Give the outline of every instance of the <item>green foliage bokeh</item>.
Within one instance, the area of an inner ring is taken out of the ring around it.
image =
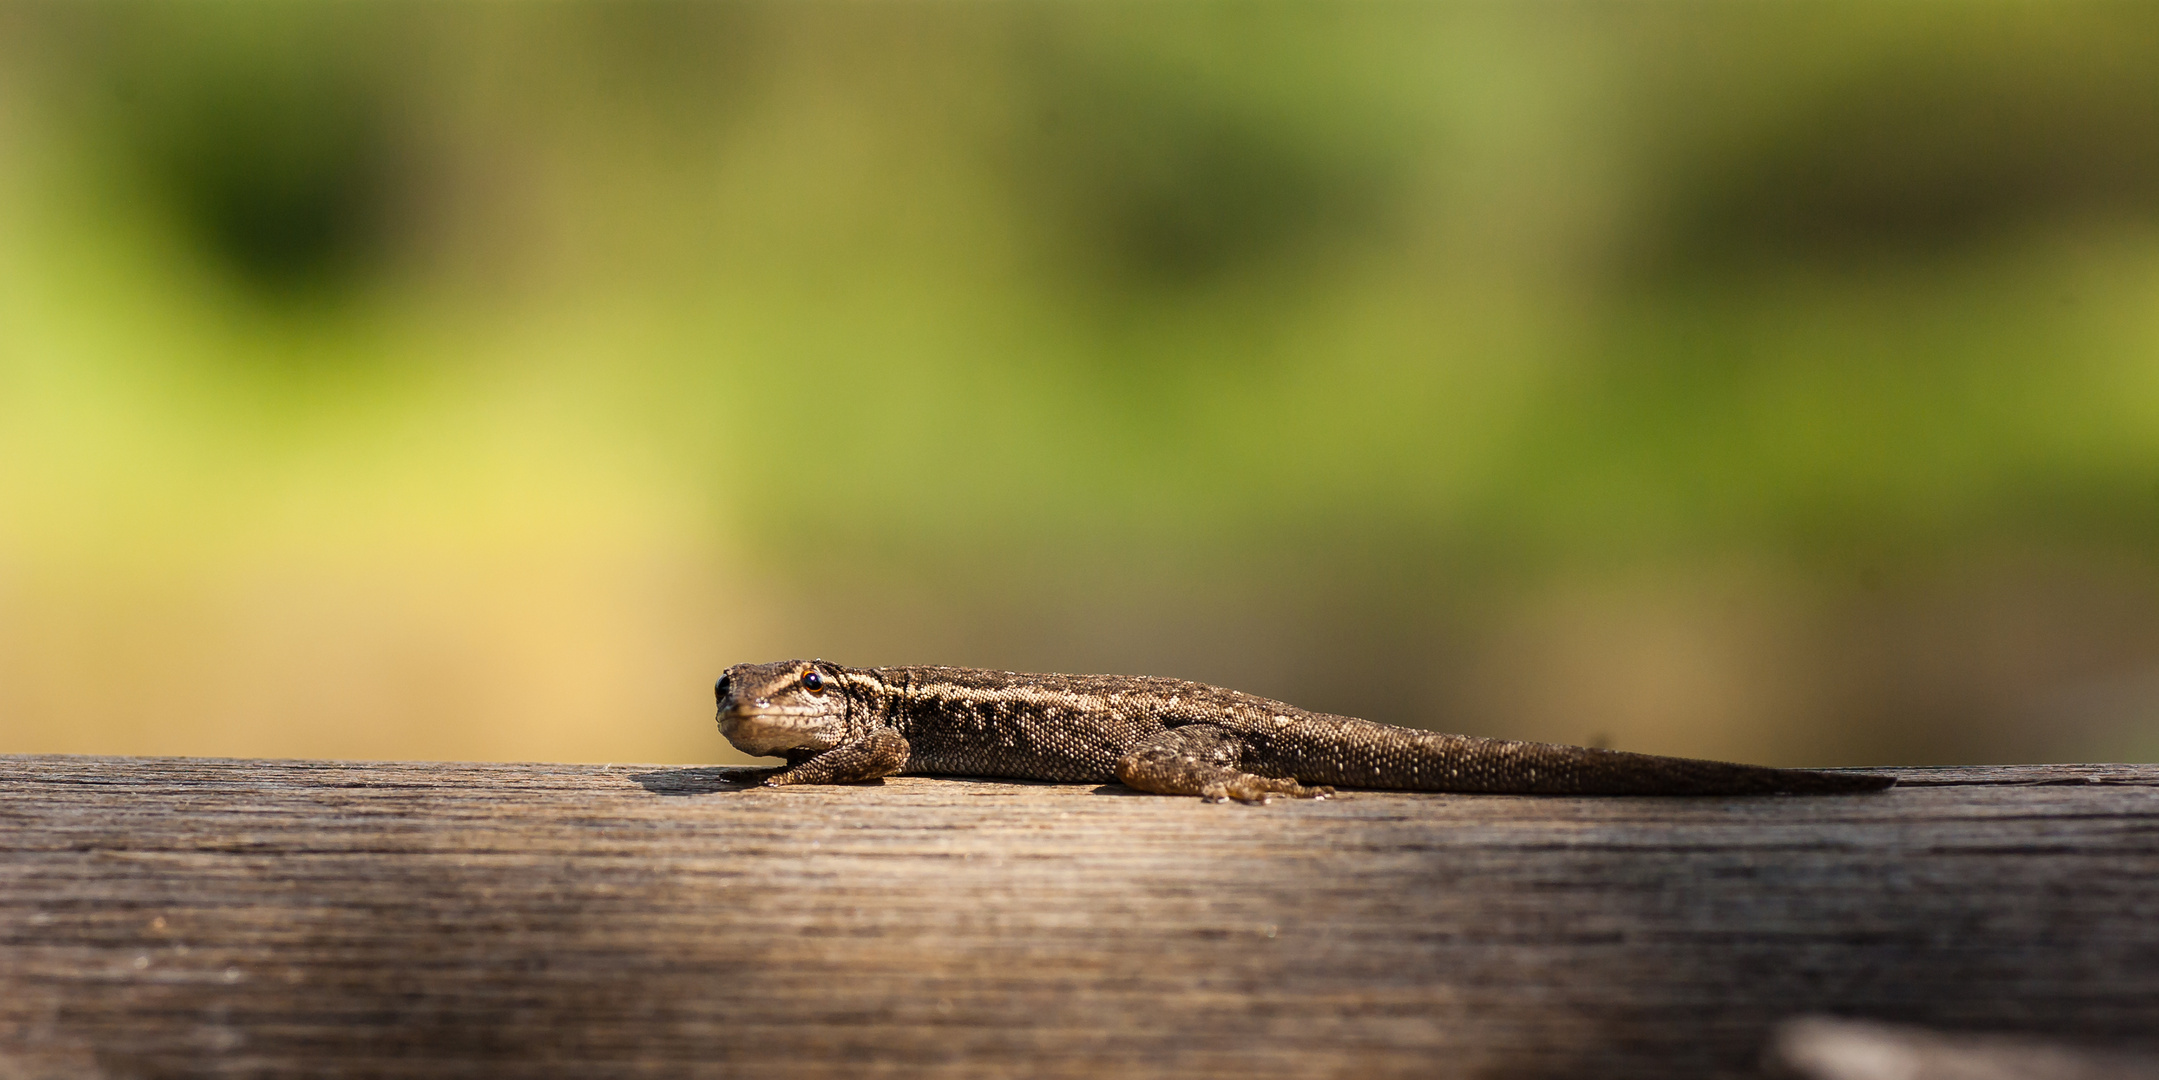
[[[958,607],[1119,587],[1324,593],[1359,611],[1494,603],[1548,578],[1762,559],[1835,590],[1997,547],[2148,552],[2159,518],[2159,17],[2132,4],[1187,4],[10,4],[0,16],[0,321],[0,530],[21,566],[159,561],[266,542],[365,546],[421,519],[430,543],[493,535],[490,515],[531,489],[562,502],[551,520],[604,533],[643,484],[669,523],[791,581],[837,591],[898,573]]]

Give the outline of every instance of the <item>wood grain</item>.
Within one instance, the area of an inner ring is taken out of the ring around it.
[[[1753,1076],[1777,1021],[1816,1012],[2149,1051],[2159,1042],[2159,765],[1901,770],[1905,785],[1876,796],[1606,799],[1353,793],[1334,801],[1250,807],[1135,795],[1114,787],[903,779],[856,787],[740,791],[717,769],[0,756],[0,1076],[1085,1076]]]

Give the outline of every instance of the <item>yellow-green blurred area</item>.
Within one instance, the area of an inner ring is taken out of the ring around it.
[[[1402,724],[1788,765],[2159,757],[2159,9],[2144,3],[972,3],[69,3],[0,3],[0,750],[397,758],[738,761],[713,732],[708,687],[724,664],[785,658],[1171,674]]]

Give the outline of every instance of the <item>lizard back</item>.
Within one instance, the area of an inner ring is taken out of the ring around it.
[[[873,669],[895,693],[895,723],[914,748],[906,773],[987,776],[1081,782],[1112,782],[1118,759],[1173,729],[1195,724],[1216,724],[1234,733],[1243,746],[1236,765],[1258,775],[1322,785],[1428,791],[1536,794],[1672,794],[1823,793],[1880,790],[1894,781],[1878,775],[1790,769],[1434,732],[1321,713],[1221,687],[1164,677],[1033,673],[927,666]]]
[[[1173,727],[1217,718],[1243,701],[1264,702],[1235,691],[1175,679],[1147,676],[1036,674],[936,666],[871,669],[888,688],[891,722],[913,747],[906,773],[987,776],[1079,782],[1114,782],[1116,761]]]

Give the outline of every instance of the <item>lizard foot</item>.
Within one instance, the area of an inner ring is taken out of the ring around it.
[[[1303,785],[1294,780],[1263,777],[1250,774],[1237,774],[1226,780],[1206,784],[1199,793],[1208,802],[1226,802],[1233,799],[1240,802],[1264,804],[1279,796],[1293,798],[1324,799],[1336,794],[1332,787]]]
[[[769,788],[803,784],[839,784],[869,781],[899,772],[909,760],[910,746],[895,730],[885,729],[872,732],[864,738],[815,753],[780,769],[762,770],[753,781]]]
[[[1161,741],[1123,756],[1115,765],[1115,775],[1129,787],[1160,794],[1197,795],[1211,802],[1267,803],[1275,797],[1322,798],[1333,795],[1333,788],[1306,786],[1291,778],[1258,775],[1238,767],[1246,749],[1237,737],[1216,725],[1194,724],[1168,733]]]

